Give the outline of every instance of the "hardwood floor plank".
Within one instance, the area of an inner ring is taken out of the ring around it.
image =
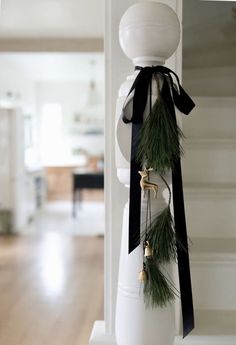
[[[91,237],[68,236],[56,233],[47,233],[41,236],[0,237],[0,345],[87,345],[93,322],[97,319],[103,319],[103,239],[99,237]]]

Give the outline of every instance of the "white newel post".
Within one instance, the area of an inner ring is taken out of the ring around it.
[[[105,320],[95,322],[90,339],[89,345],[152,345],[150,339],[159,331],[160,344],[154,341],[153,345],[172,345],[174,336],[173,307],[161,312],[144,310],[142,305],[138,303],[132,314],[128,314],[128,304],[123,305],[121,294],[117,294],[120,247],[122,232],[122,252],[124,252],[127,245],[127,204],[124,210],[128,195],[128,189],[123,186],[129,183],[128,160],[123,151],[129,150],[130,144],[129,137],[123,143],[122,148],[115,145],[116,122],[115,109],[118,117],[124,99],[134,78],[134,74],[127,78],[127,82],[121,83],[133,69],[132,64],[125,56],[120,47],[118,34],[120,20],[126,10],[137,1],[130,0],[106,0],[106,35],[105,39],[106,69],[106,96],[105,157],[105,190],[106,212],[105,257],[104,305]],[[181,76],[182,50],[182,42],[172,57],[167,60],[165,64]],[[133,58],[142,58],[132,63],[142,65],[151,65],[164,62],[168,56],[159,56],[155,54],[154,59],[146,54],[136,54]],[[181,23],[182,15],[182,0],[163,0],[159,2],[169,5],[178,15]],[[126,342],[122,342],[127,331],[119,316],[127,312],[127,323],[131,316],[135,314],[132,327]],[[140,266],[141,253],[139,249],[129,258],[129,264],[139,270]],[[142,338],[143,330],[142,323],[146,319],[150,328],[144,330],[151,336]],[[128,279],[129,284],[133,278],[138,285],[135,269],[131,268],[130,275]],[[138,339],[132,338],[135,329],[140,331]],[[125,272],[120,269],[120,279],[125,276]],[[117,91],[121,85],[119,97],[117,102]],[[158,207],[164,202],[163,198],[159,200]],[[116,342],[115,327],[118,331]],[[123,260],[127,259],[122,253]],[[153,33],[155,42],[155,29]],[[121,131],[117,127],[117,133]],[[125,214],[122,216],[123,209]],[[118,302],[117,313],[116,306]]]
[[[118,284],[116,316],[116,339],[118,345],[170,345],[174,344],[175,328],[175,313],[174,304],[164,308],[146,308],[143,300],[142,285],[138,280],[139,271],[142,270],[143,256],[143,249],[141,244],[130,254],[128,254],[128,215],[129,201],[124,208]],[[124,52],[136,66],[143,66],[163,65],[167,59],[174,53],[178,45],[180,37],[180,26],[178,18],[174,11],[167,5],[149,1],[135,4],[126,11],[121,20],[119,31],[120,44]],[[117,175],[121,183],[129,187],[130,181],[130,167],[131,125],[124,124],[120,116],[124,102],[135,78],[139,72],[136,71],[121,85],[117,105],[117,132],[116,157]],[[152,215],[165,208],[166,202],[162,195],[166,188],[160,177],[152,174],[151,180],[159,185],[158,199],[152,203]],[[157,91],[153,82],[152,93],[152,105],[157,97]],[[141,219],[144,219],[146,210],[145,200],[142,200]],[[131,119],[132,113],[132,101],[128,110]],[[169,276],[173,275],[169,266]],[[169,176],[165,178],[171,183]]]

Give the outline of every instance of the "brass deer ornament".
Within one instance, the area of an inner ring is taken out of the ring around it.
[[[154,193],[154,198],[158,197],[157,196],[158,189],[158,185],[155,183],[153,183],[147,179],[149,179],[149,172],[153,170],[152,168],[146,169],[146,167],[143,171],[139,171],[137,172],[141,175],[140,186],[144,195],[145,198],[146,194],[146,191],[149,190],[153,191]]]

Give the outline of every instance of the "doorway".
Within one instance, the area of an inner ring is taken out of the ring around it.
[[[55,344],[87,344],[94,319],[103,318],[103,237],[105,228],[103,190],[104,142],[104,53],[55,53],[1,53],[0,58],[0,114],[0,124],[1,138],[0,148],[2,160],[0,178],[1,190],[0,263],[4,271],[0,276],[0,298],[4,304],[0,317],[0,343],[25,344],[35,343],[34,337],[37,333],[38,344],[52,344],[52,336]],[[94,280],[96,280],[96,291],[94,291]],[[7,325],[8,332],[2,330]]]

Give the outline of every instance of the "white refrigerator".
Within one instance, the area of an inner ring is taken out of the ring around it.
[[[8,211],[10,212],[12,221],[12,232],[18,232],[27,224],[27,211],[25,193],[25,189],[26,179],[24,163],[24,128],[23,115],[21,109],[17,108],[13,109],[8,109],[0,108],[0,214]]]

